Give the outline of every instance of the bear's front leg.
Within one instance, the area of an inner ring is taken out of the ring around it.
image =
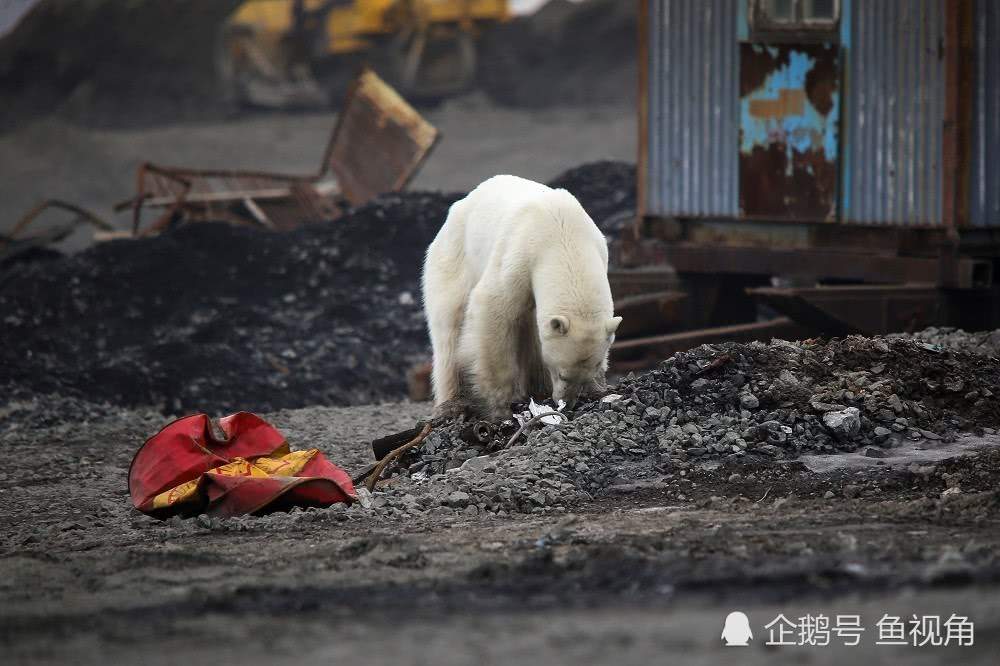
[[[517,335],[518,313],[509,300],[509,294],[477,287],[473,292],[469,303],[461,342],[462,354],[470,371],[474,390],[484,404],[489,418],[496,420],[510,418],[510,405],[514,398],[518,384],[517,351]]]

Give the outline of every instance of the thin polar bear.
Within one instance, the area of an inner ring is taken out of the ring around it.
[[[621,318],[614,316],[611,292],[607,276],[608,256],[606,239],[572,194],[515,176],[496,176],[484,182],[450,208],[449,216],[427,251],[422,282],[424,305],[433,351],[432,381],[436,408],[440,413],[467,391],[480,400],[490,417],[509,417],[510,402],[529,396],[548,396],[572,404],[581,391],[604,384],[608,352]]]

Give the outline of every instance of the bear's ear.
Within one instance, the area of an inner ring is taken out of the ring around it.
[[[549,322],[549,330],[554,334],[561,335],[565,335],[568,333],[569,325],[569,319],[563,316],[553,316]]]
[[[609,337],[615,334],[616,331],[622,320],[622,316],[616,316],[609,319],[606,323],[606,332]]]

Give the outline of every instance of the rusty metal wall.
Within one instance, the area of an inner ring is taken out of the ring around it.
[[[976,33],[976,64],[973,124],[973,140],[970,197],[970,221],[973,226],[1000,226],[1000,4],[995,0],[979,0],[976,5],[974,22]]]
[[[840,71],[839,44],[792,44],[744,43],[741,47],[740,78],[741,111],[740,132],[740,206],[743,216],[798,221],[835,221],[837,212],[839,147]]]
[[[704,217],[738,217],[738,184],[739,106],[738,83],[739,44],[737,34],[737,20],[743,0],[649,0],[648,34],[648,106],[646,210],[650,215]]]
[[[940,226],[942,222],[942,133],[945,77],[941,49],[944,33],[943,0],[881,0],[850,3],[848,41],[846,52],[848,60],[845,90],[844,149],[842,208],[847,222],[915,226]]]

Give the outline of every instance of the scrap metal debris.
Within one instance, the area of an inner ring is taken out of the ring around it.
[[[568,421],[568,417],[560,412],[554,411],[542,411],[531,418],[521,423],[518,429],[510,438],[507,442],[507,448],[513,445],[517,440],[520,435],[532,426],[540,422],[553,425],[559,422],[560,418]]]
[[[497,427],[493,424],[487,421],[474,421],[465,425],[459,433],[459,437],[467,443],[485,445],[489,444],[493,439],[497,431]]]
[[[348,206],[360,206],[381,193],[404,189],[438,139],[439,132],[374,72],[366,68],[351,86],[316,175],[290,175],[260,171],[181,168],[145,163],[137,171],[137,191],[135,197],[116,206],[116,210],[132,209],[132,233],[137,236],[151,235],[181,221],[224,221],[281,230],[338,218]],[[154,221],[142,227],[145,208],[163,209]]]
[[[700,375],[704,374],[720,367],[732,361],[732,357],[728,354],[723,353],[698,370],[695,374]]]
[[[113,227],[91,211],[61,199],[47,199],[34,206],[8,231],[0,234],[0,266],[6,265],[17,258],[48,247],[64,239],[80,226],[86,224],[106,233],[113,233]],[[60,209],[74,214],[70,221],[29,235],[23,235],[26,229],[34,223],[46,211],[52,209]]]
[[[367,476],[365,483],[366,487],[369,491],[373,490],[387,468],[391,465],[398,462],[401,457],[407,452],[421,444],[431,432],[432,427],[430,423],[426,423],[420,429],[417,435],[409,441],[386,454],[372,470]],[[405,431],[409,433],[413,431]]]

